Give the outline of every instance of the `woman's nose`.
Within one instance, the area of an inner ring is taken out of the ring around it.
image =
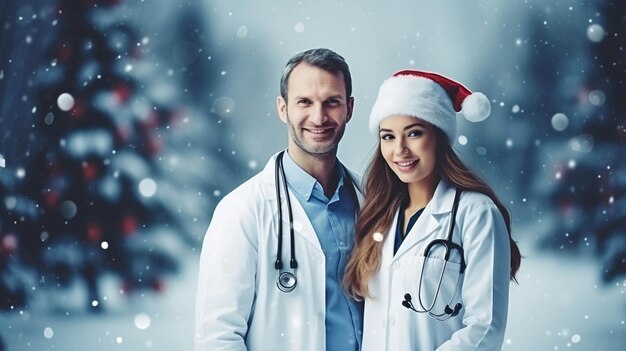
[[[404,138],[397,138],[396,141],[394,149],[394,152],[397,154],[402,154],[406,152],[408,150],[406,146],[406,140],[405,142]]]

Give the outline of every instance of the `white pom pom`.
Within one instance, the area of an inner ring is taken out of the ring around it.
[[[461,111],[467,120],[471,122],[479,122],[485,120],[490,114],[491,110],[491,106],[489,101],[485,95],[479,92],[475,92],[465,98],[462,104],[462,109]]]

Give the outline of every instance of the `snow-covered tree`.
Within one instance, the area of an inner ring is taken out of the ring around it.
[[[36,102],[23,171],[12,190],[30,215],[1,220],[15,224],[1,234],[9,243],[14,242],[15,255],[21,266],[36,278],[26,290],[34,294],[79,285],[86,291],[83,303],[91,310],[100,310],[107,300],[100,287],[103,276],[112,275],[119,281],[121,294],[127,295],[147,289],[158,292],[164,288],[166,275],[177,272],[180,254],[197,247],[215,202],[247,173],[229,141],[227,111],[218,110],[211,113],[208,106],[194,106],[181,97],[175,76],[180,72],[161,63],[152,49],[154,39],[134,26],[129,14],[134,6],[144,6],[115,0],[68,1],[59,0],[51,14],[48,52],[35,71],[30,95]]]
[[[534,145],[526,152],[528,164],[536,166],[529,170],[528,184],[540,204],[538,211],[544,214],[542,221],[545,237],[542,242],[545,246],[564,251],[595,253],[602,262],[602,278],[608,282],[626,274],[626,177],[623,150],[626,139],[625,119],[626,104],[622,98],[626,73],[623,51],[623,34],[626,5],[609,0],[583,7],[584,13],[597,13],[593,20],[573,14],[563,17],[563,22],[557,22],[558,30],[545,25],[544,19],[538,19],[533,40],[536,51],[528,69],[531,83],[526,115],[532,116],[532,124],[536,131]],[[562,30],[573,34],[576,40],[560,35]],[[573,12],[566,7],[559,10]]]

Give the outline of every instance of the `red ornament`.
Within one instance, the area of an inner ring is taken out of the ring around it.
[[[70,113],[72,117],[78,119],[82,118],[85,112],[85,105],[80,101],[76,101]]]
[[[120,226],[121,226],[121,230],[124,235],[129,236],[135,234],[136,230],[137,230],[138,224],[137,220],[133,216],[127,215],[122,218]]]
[[[159,278],[155,278],[152,282],[152,287],[153,291],[160,293],[164,291],[165,290],[165,286],[164,282],[160,279]]]
[[[102,236],[102,231],[100,226],[96,224],[90,222],[87,226],[87,237],[89,241],[93,242],[97,242],[101,240]]]
[[[126,103],[129,99],[130,95],[130,89],[127,85],[123,84],[117,84],[114,89],[114,94],[117,100],[120,104]]]
[[[44,200],[46,205],[50,208],[55,207],[58,205],[60,197],[59,193],[55,191],[48,191],[44,196]]]
[[[97,177],[98,173],[98,167],[92,162],[83,162],[82,165],[82,172],[83,178],[87,181],[91,181],[95,179]]]
[[[160,139],[156,138],[156,137],[151,135],[148,140],[146,146],[146,150],[149,155],[154,155],[161,151],[163,147],[163,144]]]
[[[14,234],[10,233],[4,235],[1,240],[0,243],[0,253],[7,255],[9,255],[17,251],[18,246],[18,242],[17,238]]]

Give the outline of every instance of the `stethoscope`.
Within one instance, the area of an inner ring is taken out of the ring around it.
[[[453,308],[450,306],[456,295],[463,274],[466,267],[464,259],[464,251],[462,246],[453,242],[453,230],[455,225],[455,221],[461,190],[457,189],[455,195],[451,216],[449,232],[446,239],[436,239],[430,242],[424,251],[424,263],[434,247],[443,247],[445,251],[444,258],[444,263],[439,278],[435,294],[430,304],[426,307],[422,300],[422,283],[424,280],[424,271],[425,263],[421,270],[417,296],[420,309],[416,308],[412,302],[412,296],[408,293],[405,294],[402,304],[406,308],[418,313],[425,313],[437,320],[444,321],[459,314],[462,307],[462,303],[456,303]],[[456,250],[460,256],[460,272],[454,287],[454,293],[444,308],[443,313],[435,313],[433,309],[439,296],[440,291],[447,264],[451,255]]]
[[[285,151],[283,150],[276,156],[275,165],[275,185],[277,202],[278,216],[278,238],[276,259],[275,264],[275,268],[279,273],[276,283],[279,290],[283,292],[288,293],[294,290],[297,284],[297,279],[295,273],[298,263],[295,257],[295,251],[294,230],[292,209],[283,164],[283,156]],[[287,271],[283,271],[282,252],[283,215],[282,213],[281,198],[280,181],[281,177],[285,195],[287,207],[289,227],[291,256],[289,264],[293,272]],[[352,185],[353,198],[356,198],[356,193],[354,189],[354,183],[348,171],[344,167],[344,173]]]
[[[283,158],[284,151],[282,151],[276,156],[275,167],[275,184],[278,213],[278,233],[277,256],[275,264],[275,268],[279,273],[276,283],[279,290],[286,293],[293,291],[297,284],[297,280],[295,273],[298,263],[295,257],[295,250],[294,231],[292,209],[288,192],[287,184],[282,160]],[[283,267],[282,257],[282,237],[283,230],[282,225],[283,219],[280,192],[280,178],[282,178],[288,212],[289,227],[291,246],[291,250],[290,267],[294,272],[282,271]]]

